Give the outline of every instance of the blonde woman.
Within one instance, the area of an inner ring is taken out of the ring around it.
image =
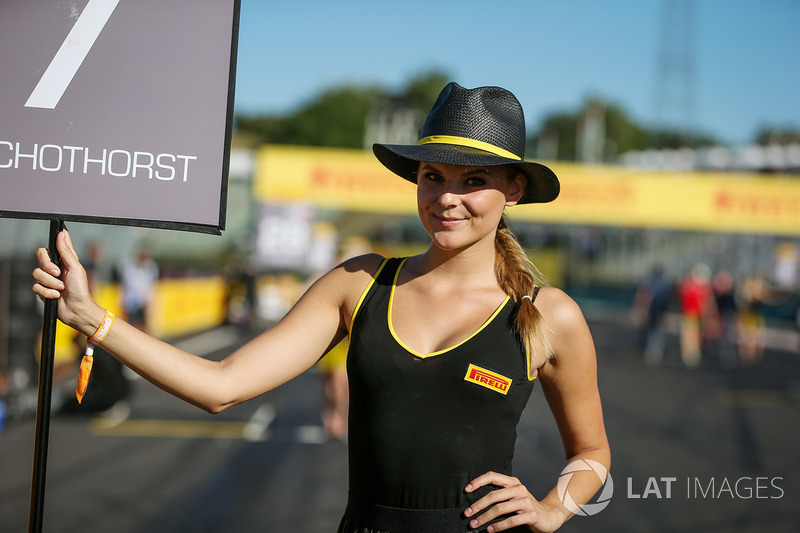
[[[431,238],[430,247],[420,256],[387,259],[373,254],[349,259],[320,278],[279,323],[219,363],[199,358],[159,341],[117,319],[102,342],[104,349],[159,387],[214,414],[265,393],[301,374],[345,337],[349,337],[348,369],[350,386],[349,449],[350,458],[349,501],[339,528],[340,533],[364,532],[556,531],[571,515],[554,489],[537,498],[510,472],[517,424],[535,382],[539,381],[562,437],[566,461],[589,459],[609,467],[610,457],[597,385],[594,342],[578,305],[562,291],[544,285],[502,218],[505,208],[519,204],[552,201],[559,194],[558,178],[545,166],[524,160],[525,128],[521,105],[509,91],[496,87],[464,88],[452,82],[444,88],[428,116],[417,145],[374,145],[375,156],[390,170],[417,185],[419,219]],[[90,298],[83,270],[65,231],[56,240],[63,264],[59,270],[44,249],[37,250],[34,292],[42,298],[59,298],[59,319],[91,337],[109,314]],[[570,496],[579,504],[588,500],[601,486],[594,472],[577,472],[569,485]]]

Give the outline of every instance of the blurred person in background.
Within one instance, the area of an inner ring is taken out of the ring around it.
[[[632,323],[640,328],[641,333],[640,346],[643,351],[645,363],[649,366],[657,366],[662,362],[666,342],[665,317],[672,298],[672,288],[666,280],[661,266],[655,266],[648,277],[638,287],[634,297],[634,302],[631,312]]]
[[[524,159],[526,132],[521,105],[511,93],[496,86],[467,89],[451,82],[444,88],[425,121],[418,145],[373,145],[375,155],[389,170],[416,184],[419,217],[432,242],[420,256],[387,259],[373,253],[349,259],[318,279],[277,324],[220,362],[199,358],[154,338],[120,320],[93,301],[86,286],[86,277],[65,230],[56,238],[63,265],[59,268],[50,260],[46,249],[37,249],[34,292],[42,298],[58,298],[59,318],[88,335],[106,332],[103,348],[156,385],[214,414],[265,393],[308,370],[325,353],[347,337],[350,392],[349,445],[349,498],[339,533],[411,531],[446,533],[471,529],[483,531],[555,531],[580,508],[562,503],[556,485],[538,500],[511,471],[518,422],[537,379],[558,426],[567,462],[587,461],[606,472],[611,460],[597,383],[597,363],[593,339],[580,308],[566,293],[546,285],[504,221],[504,209],[521,203],[551,202],[559,193],[558,179],[548,167]],[[589,500],[604,481],[592,470],[572,472],[568,493],[578,506]]]
[[[337,440],[345,440],[347,436],[347,431],[349,404],[349,387],[346,364],[349,347],[348,337],[344,339],[322,358],[318,365],[323,377],[323,404],[322,415],[324,428],[328,437]],[[359,236],[353,236],[346,239],[342,246],[339,262],[341,262],[370,253],[372,247],[367,239]]]
[[[753,274],[746,277],[742,284],[741,290],[742,310],[739,316],[739,345],[740,355],[743,363],[751,365],[760,363],[764,355],[765,341],[765,322],[763,314],[764,308],[769,296],[769,289],[765,280],[757,274]]]
[[[322,418],[324,430],[328,438],[336,440],[346,440],[347,432],[349,401],[349,387],[346,368],[347,354],[349,347],[349,340],[345,337],[319,361],[318,366],[322,375],[323,393]]]
[[[730,271],[726,269],[721,269],[713,276],[712,287],[716,309],[717,322],[713,329],[713,338],[720,364],[723,368],[731,368],[737,365],[738,361],[737,319],[738,315],[738,308],[734,278]]]
[[[159,275],[159,270],[146,248],[142,246],[137,251],[133,260],[124,263],[119,270],[119,274],[122,291],[123,307],[126,319],[131,325],[143,331],[147,331],[147,321],[148,311],[155,298],[155,290]]]
[[[250,265],[243,261],[227,262],[223,270],[223,276],[225,280],[225,323],[240,327],[247,328],[253,325],[257,316],[256,293],[256,277]]]
[[[681,315],[680,342],[683,363],[689,368],[696,368],[701,361],[703,341],[707,325],[715,310],[710,283],[710,269],[706,264],[698,263],[692,268],[690,272],[681,282],[679,286],[679,291]]]
[[[6,403],[6,397],[8,396],[10,388],[9,385],[9,381],[6,374],[6,370],[0,367],[0,435],[3,432],[6,424],[7,413],[8,407]]]

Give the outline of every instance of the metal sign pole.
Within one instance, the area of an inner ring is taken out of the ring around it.
[[[29,526],[29,533],[42,532],[45,483],[49,433],[55,344],[58,304],[58,300],[47,299],[44,306],[43,326],[38,389],[38,400],[36,416],[33,472]],[[56,237],[63,227],[63,220],[50,220],[49,249],[50,256],[56,264],[60,264],[60,257],[56,249]]]

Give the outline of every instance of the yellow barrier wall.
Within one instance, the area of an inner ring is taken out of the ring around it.
[[[639,171],[619,166],[595,166],[551,161],[550,165],[560,178],[562,188],[559,199],[549,204],[519,206],[508,211],[513,219],[541,222],[731,232],[762,233],[781,235],[800,235],[800,178],[719,173]],[[369,151],[280,146],[270,145],[262,148],[258,154],[254,186],[255,197],[261,202],[308,202],[328,208],[383,213],[416,214],[414,186],[386,170]]]
[[[586,166],[574,164],[552,163],[551,167],[562,180],[562,193],[554,203],[520,209],[520,217],[542,221],[709,231],[800,235],[800,179],[776,176],[693,172],[682,173],[646,172],[611,166]]]
[[[216,326],[223,323],[225,316],[225,304],[226,286],[222,277],[208,277],[204,278],[174,279],[159,281],[156,293],[156,302],[148,316],[148,327],[153,335],[160,337],[172,336]]]
[[[370,151],[269,145],[261,148],[257,155],[254,182],[254,197],[260,202],[307,202],[327,208],[356,211],[408,214],[416,213],[415,185],[396,176],[379,164]]]

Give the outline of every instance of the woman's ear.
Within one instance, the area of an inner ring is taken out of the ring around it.
[[[509,207],[517,204],[523,197],[527,180],[525,176],[522,172],[517,172],[510,178],[509,185],[506,196],[506,206]]]

